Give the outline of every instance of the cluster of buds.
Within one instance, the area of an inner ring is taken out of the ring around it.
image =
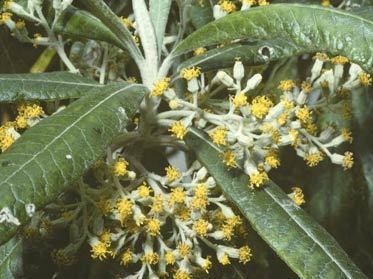
[[[252,96],[248,94],[261,83],[262,77],[259,73],[245,80],[245,69],[241,61],[236,61],[233,70],[232,76],[226,72],[220,70],[209,84],[198,68],[185,69],[181,70],[181,77],[188,81],[188,89],[193,97],[191,103],[176,97],[168,92],[165,97],[173,97],[168,99],[170,106],[175,111],[158,114],[158,124],[162,126],[170,126],[169,131],[178,139],[182,139],[187,132],[188,127],[195,126],[206,131],[210,136],[212,141],[224,150],[221,157],[228,168],[241,167],[250,178],[249,183],[250,187],[258,187],[268,182],[268,171],[280,166],[279,149],[284,146],[292,146],[298,155],[304,159],[308,166],[313,167],[327,157],[335,164],[341,165],[345,170],[353,167],[353,154],[348,151],[343,154],[336,153],[336,148],[344,142],[352,143],[352,136],[346,127],[337,127],[332,123],[326,127],[321,127],[317,121],[317,112],[331,102],[337,103],[343,101],[341,92],[345,94],[358,87],[371,85],[372,80],[370,75],[364,72],[358,65],[351,63],[348,71],[349,75],[346,81],[343,77],[345,69],[344,64],[349,62],[347,58],[340,56],[330,58],[325,54],[318,53],[314,56],[315,61],[311,71],[311,77],[300,83],[290,80],[282,80],[278,86],[280,95],[269,97],[265,95]],[[221,90],[221,86],[236,94],[231,95],[228,102],[210,98]],[[324,69],[324,65],[335,66],[330,69]]]
[[[100,220],[105,220],[90,233],[89,242],[92,247],[91,251],[93,259],[102,260],[112,258],[117,259],[120,264],[139,268],[130,278],[158,278],[172,272],[175,278],[190,278],[191,274],[200,271],[208,272],[212,265],[212,257],[216,258],[223,266],[229,264],[235,259],[242,263],[248,262],[252,257],[250,248],[246,245],[236,248],[234,243],[240,243],[236,236],[241,236],[245,231],[240,217],[235,214],[216,186],[214,179],[208,176],[207,170],[196,161],[187,171],[181,172],[175,166],[170,166],[165,169],[165,177],[152,173],[143,173],[143,182],[133,180],[129,186],[120,191],[113,191],[111,196],[97,202],[97,210],[101,215]],[[112,163],[112,171],[115,179],[127,174],[118,173],[118,161]],[[209,250],[202,249],[202,245],[207,245]],[[119,183],[123,183],[123,179],[118,179]],[[127,172],[128,163],[124,168]]]

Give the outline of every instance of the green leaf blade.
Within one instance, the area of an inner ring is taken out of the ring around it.
[[[307,53],[319,51],[328,52],[334,55],[340,54],[346,56],[356,63],[361,65],[366,71],[373,72],[373,58],[371,54],[373,51],[373,21],[345,11],[317,6],[297,4],[276,4],[253,8],[247,11],[234,13],[225,17],[210,23],[193,33],[178,45],[173,55],[179,55],[199,47],[217,44],[224,42],[240,39],[261,40],[271,40],[276,38],[280,38],[297,46],[302,53]]]
[[[187,134],[186,143],[196,154],[200,162],[208,169],[209,173],[213,176],[227,198],[235,203],[257,232],[276,252],[288,265],[296,273],[302,278],[366,278],[364,274],[352,263],[348,256],[331,236],[308,215],[291,201],[275,183],[271,182],[263,189],[253,191],[248,186],[248,177],[240,171],[228,171],[219,156],[220,150],[208,141],[205,135],[193,129]]]
[[[88,94],[94,89],[102,87],[103,86],[94,81],[80,76],[78,75],[66,72],[49,72],[51,73],[33,74],[6,74],[0,75],[0,102],[14,102],[23,100],[28,101],[43,100],[41,101],[54,100],[60,100],[74,98],[79,98]]]
[[[18,237],[14,237],[0,247],[0,273],[3,278],[11,279],[15,279],[19,278],[22,274],[22,260],[23,244],[22,240]]]
[[[68,7],[59,18],[56,24],[55,29],[56,32],[61,34],[79,38],[81,37],[96,40],[105,41],[110,43],[123,49],[123,45],[121,42],[113,32],[103,24],[100,20],[89,13],[85,11],[80,10],[72,6]]]
[[[25,209],[26,204],[33,203],[38,208],[50,202],[62,191],[78,178],[82,176],[92,163],[102,156],[107,145],[111,143],[114,137],[124,132],[127,122],[134,115],[147,89],[143,85],[114,84],[106,87],[100,91],[75,102],[66,109],[42,121],[34,127],[28,130],[4,153],[0,157],[1,172],[0,177],[0,209],[8,207],[23,225],[27,220]],[[2,222],[0,226],[0,243],[6,242],[15,232],[17,227],[9,223]]]

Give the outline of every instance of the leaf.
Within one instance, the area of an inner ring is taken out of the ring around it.
[[[158,54],[160,56],[162,48],[163,40],[170,11],[172,0],[150,0],[150,14],[156,35],[157,40]]]
[[[267,186],[259,190],[251,190],[248,186],[248,177],[240,171],[228,170],[221,160],[219,154],[220,150],[208,141],[207,137],[193,128],[186,137],[186,143],[196,154],[199,161],[205,166],[221,188],[225,196],[230,200],[235,203],[257,232],[288,265],[292,270],[302,278],[366,278],[332,237],[307,214],[292,202],[274,182],[269,182]]]
[[[189,10],[189,16],[191,20],[192,25],[197,29],[198,29],[205,25],[214,20],[213,14],[213,10],[210,4],[206,4],[206,5],[202,7],[198,4],[194,4],[193,6],[192,4]]]
[[[140,50],[136,44],[133,38],[131,33],[121,21],[115,13],[106,5],[104,1],[100,0],[82,0],[81,2],[87,7],[89,11],[103,22],[118,38],[121,42],[123,46],[127,49],[132,57],[137,63],[138,65],[142,62],[143,58],[142,54]]]
[[[13,102],[23,100],[29,101],[36,100],[58,100],[74,98],[78,98],[89,94],[91,90],[102,86],[94,81],[84,78],[78,75],[66,72],[50,72],[52,73],[34,74],[6,74],[0,75],[0,102]]]
[[[8,207],[16,218],[23,224],[28,220],[25,210],[25,204],[33,203],[39,208],[52,201],[56,196],[73,182],[84,174],[91,164],[103,155],[106,147],[114,137],[124,132],[128,121],[133,117],[147,89],[141,85],[115,84],[103,88],[87,97],[80,99],[64,110],[42,121],[34,127],[28,130],[4,153],[0,157],[1,172],[0,177],[0,209]],[[7,241],[16,231],[16,226],[8,223],[0,223],[0,243]]]
[[[231,45],[226,47],[213,49],[202,54],[191,58],[183,62],[178,68],[178,70],[195,66],[201,67],[202,71],[206,71],[231,67],[235,63],[235,59],[238,58],[246,65],[258,65],[265,64],[271,61],[276,61],[280,59],[294,56],[300,54],[299,49],[295,46],[281,39],[276,39],[272,41],[265,41],[252,43],[251,45]]]
[[[222,43],[239,39],[264,40],[271,40],[275,38],[280,38],[292,44],[298,48],[300,53],[308,53],[318,51],[328,52],[334,55],[340,54],[348,57],[353,61],[359,64],[369,72],[373,72],[373,58],[371,54],[373,50],[373,23],[372,21],[341,10],[322,7],[298,4],[276,4],[253,8],[247,11],[237,12],[210,23],[193,33],[179,44],[175,50],[173,55],[178,55],[200,47]]]
[[[22,254],[23,250],[22,239],[16,236],[11,239],[0,247],[0,273],[2,278],[11,279],[19,279],[22,274]]]
[[[82,37],[95,40],[104,41],[108,42],[123,49],[123,45],[121,42],[113,32],[103,24],[100,20],[89,13],[85,11],[76,8],[71,6],[65,10],[58,20],[55,27],[55,31],[62,34],[79,38]]]
[[[373,101],[372,92],[371,87],[363,90],[351,93],[352,99],[352,105],[354,124],[354,129],[353,131],[355,136],[354,143],[354,147],[359,158],[362,168],[362,174],[367,186],[367,197],[365,201],[367,205],[367,213],[366,215],[368,220],[365,222],[366,228],[373,237],[373,144],[372,146],[373,132],[372,121]]]

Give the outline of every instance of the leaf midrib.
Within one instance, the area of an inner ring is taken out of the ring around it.
[[[104,85],[92,83],[82,83],[76,82],[60,81],[56,81],[39,79],[35,79],[29,78],[31,79],[17,78],[1,78],[0,76],[0,81],[11,81],[30,82],[34,82],[53,83],[63,84],[76,85],[93,87],[103,87]]]
[[[29,164],[33,161],[41,154],[44,152],[58,140],[66,133],[84,118],[108,100],[122,91],[130,88],[135,86],[137,85],[127,85],[127,86],[116,91],[98,103],[93,107],[68,126],[50,142],[42,149],[39,151],[23,164],[16,170],[4,180],[3,180],[1,184],[6,183],[19,172],[22,170]]]
[[[309,238],[313,240],[340,269],[348,278],[352,278],[352,276],[348,271],[343,268],[337,259],[335,259],[328,249],[322,245],[312,233],[307,230],[302,226],[300,224],[296,219],[294,219],[292,215],[288,212],[286,208],[282,206],[282,203],[277,200],[269,191],[268,188],[264,187],[264,191],[268,194],[275,203],[279,205],[284,212],[304,231]],[[214,149],[220,153],[222,151],[209,141],[206,141],[200,134],[196,133],[192,130],[188,131],[191,132],[198,137],[204,141]]]

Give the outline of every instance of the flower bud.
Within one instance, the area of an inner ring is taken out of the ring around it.
[[[236,61],[233,68],[233,76],[237,81],[241,81],[244,76],[245,72],[244,66],[243,65],[241,61]]]
[[[232,77],[230,77],[227,73],[223,71],[219,71],[217,74],[217,76],[222,83],[228,87],[232,87],[234,85],[234,81]]]

